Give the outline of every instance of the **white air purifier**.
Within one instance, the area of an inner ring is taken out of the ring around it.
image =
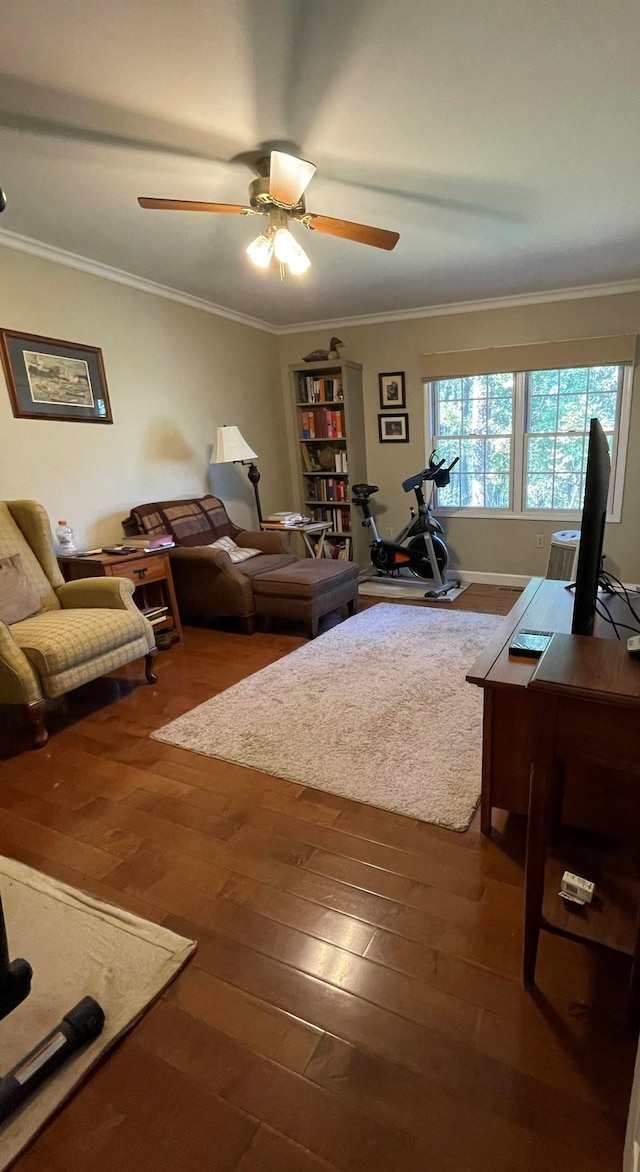
[[[574,581],[576,577],[581,531],[571,530],[565,530],[553,534],[550,546],[546,574],[547,579],[566,581]]]

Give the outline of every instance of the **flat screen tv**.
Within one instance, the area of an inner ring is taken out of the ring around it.
[[[591,418],[590,427],[581,532],[576,578],[572,625],[572,634],[592,635],[596,611],[598,586],[601,567],[610,473],[610,460],[607,439],[597,418]]]

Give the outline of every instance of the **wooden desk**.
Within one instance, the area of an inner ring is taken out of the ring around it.
[[[152,623],[157,634],[170,634],[173,630],[179,639],[182,633],[180,619],[168,555],[162,551],[147,553],[138,550],[134,554],[116,555],[103,553],[82,557],[76,555],[62,556],[58,558],[63,577],[68,581],[94,576],[126,577],[135,585],[134,600],[139,607],[152,605],[167,606],[167,612],[164,617]]]
[[[633,958],[630,994],[630,1017],[636,1021],[640,1004],[640,935],[637,928],[638,879],[618,866],[614,879],[596,886],[596,901],[576,914],[559,907],[561,900],[552,897],[553,918],[543,916],[545,869],[551,837],[562,822],[566,764],[590,761],[601,771],[608,770],[632,783],[632,808],[626,808],[619,836],[634,860],[640,855],[640,755],[638,745],[640,726],[640,663],[629,656],[624,641],[555,634],[547,651],[535,667],[527,689],[532,701],[533,733],[526,863],[523,978],[528,987],[534,983],[539,932],[542,927],[625,952]],[[615,806],[619,787],[612,782],[608,787],[610,803]],[[594,879],[596,875],[583,871],[585,877]],[[558,891],[559,865],[554,886]]]
[[[496,806],[514,813],[527,814],[529,801],[529,782],[533,743],[532,732],[533,695],[529,685],[536,670],[536,661],[510,657],[507,649],[513,635],[520,627],[549,630],[569,634],[571,627],[574,596],[565,583],[537,578],[531,581],[493,638],[469,671],[466,679],[484,689],[481,827],[483,834],[491,834],[492,807]],[[569,824],[587,829],[615,831],[615,817],[603,789],[597,765],[569,762],[566,771],[564,817]],[[610,625],[598,617],[595,628],[596,639],[587,642],[611,641],[613,646],[619,644]],[[622,621],[629,621],[623,602],[610,596],[606,601],[611,613]]]

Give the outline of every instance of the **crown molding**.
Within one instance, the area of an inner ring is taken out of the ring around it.
[[[373,325],[425,318],[494,310],[553,302],[566,301],[640,292],[640,278],[619,282],[562,289],[549,290],[540,292],[443,304],[369,315],[347,317],[273,327],[273,332],[280,336],[292,334],[357,326]]]
[[[69,267],[148,293],[278,336],[333,329],[391,323],[425,318],[520,307],[539,304],[635,293],[640,292],[640,278],[617,282],[548,290],[539,292],[434,305],[367,315],[345,317],[276,326],[262,320],[253,318],[206,300],[65,250],[0,228],[0,245]]]
[[[0,245],[91,274],[95,276],[133,288],[139,291],[152,294],[271,334],[275,333],[274,327],[264,321],[247,316],[197,297],[96,261],[0,228]]]

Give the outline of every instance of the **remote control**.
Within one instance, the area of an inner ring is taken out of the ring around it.
[[[509,646],[509,655],[518,656],[528,658],[540,658],[550,642],[554,632],[530,629],[520,629],[514,636]]]

